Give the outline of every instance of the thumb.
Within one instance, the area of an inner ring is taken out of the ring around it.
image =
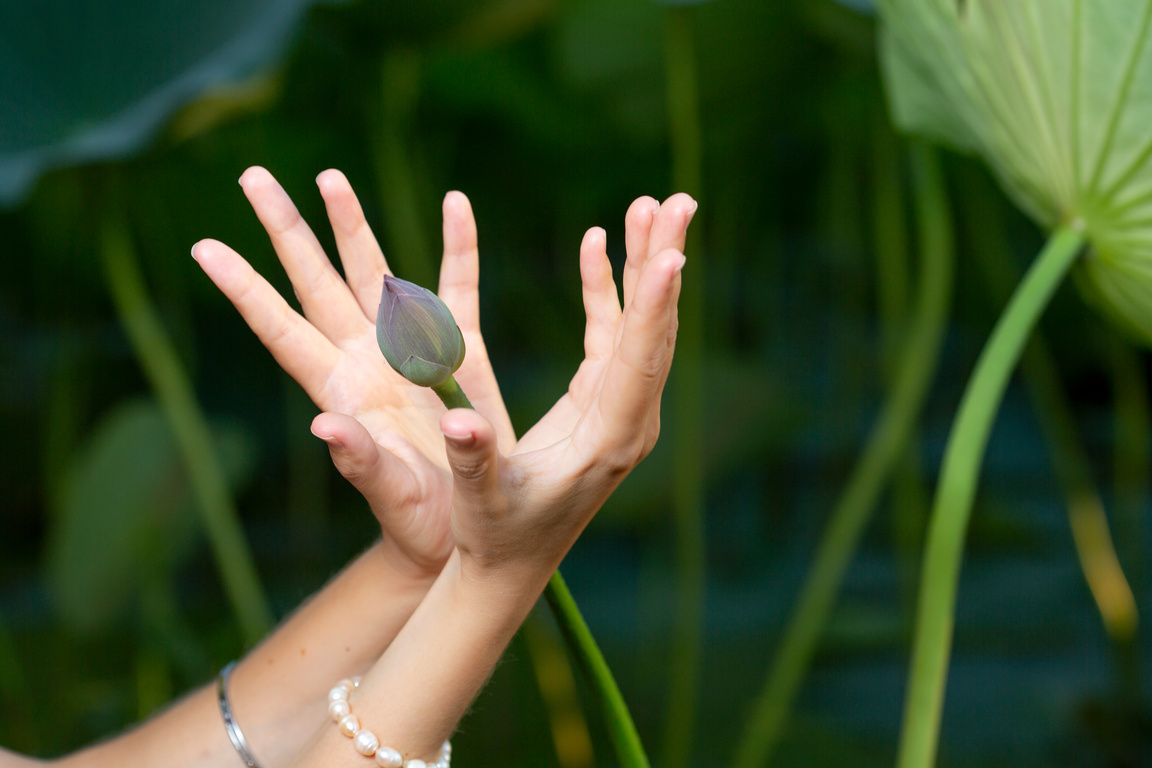
[[[447,458],[454,477],[454,501],[472,509],[489,509],[500,493],[500,460],[495,429],[486,419],[474,410],[459,408],[448,411],[441,417],[440,426],[445,438]]]
[[[352,416],[336,413],[322,413],[313,420],[311,427],[312,433],[327,443],[333,462],[337,469],[368,501],[375,508],[390,495],[395,497],[403,486],[402,471],[405,467],[396,457],[376,443],[366,428]]]

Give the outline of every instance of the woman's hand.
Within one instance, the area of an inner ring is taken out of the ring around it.
[[[284,190],[266,170],[256,167],[246,170],[239,182],[268,234],[304,312],[302,317],[239,254],[220,242],[205,239],[194,246],[193,255],[285,371],[293,377],[323,412],[313,421],[312,432],[328,443],[336,467],[365,495],[385,534],[385,545],[394,564],[419,576],[435,577],[453,549],[449,517],[452,483],[438,423],[444,407],[430,390],[410,384],[389,367],[376,344],[375,323],[383,278],[389,268],[346,178],[339,171],[327,170],[316,179],[332,226],[346,279],[341,278]],[[456,377],[491,429],[491,439],[506,451],[516,442],[486,351],[479,327],[477,233],[471,206],[463,193],[450,192],[443,203],[444,250],[438,293],[453,313],[466,341],[467,355]]]
[[[686,232],[697,203],[681,193],[660,205],[648,197],[635,201],[626,218],[627,261],[623,273],[624,304],[621,308],[605,247],[605,232],[597,227],[587,232],[581,247],[580,262],[586,318],[585,357],[568,390],[544,418],[522,437],[509,455],[503,455],[499,428],[479,413],[465,409],[450,410],[440,420],[454,477],[452,528],[465,576],[509,572],[518,583],[533,583],[548,577],[614,488],[650,452],[658,436],[660,400],[673,355],[677,326],[677,306]]]

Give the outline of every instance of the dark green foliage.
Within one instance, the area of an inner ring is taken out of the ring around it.
[[[123,209],[154,301],[208,416],[246,436],[245,450],[221,451],[264,586],[281,616],[378,535],[371,516],[307,432],[312,411],[285,394],[293,386],[187,254],[194,241],[211,236],[233,245],[289,297],[287,281],[235,181],[247,165],[264,164],[281,180],[327,248],[333,245],[313,178],[328,166],[345,170],[399,275],[424,280],[438,262],[440,200],[448,188],[469,194],[479,223],[484,331],[515,424],[529,425],[560,395],[580,359],[582,333],[577,248],[586,227],[604,225],[615,265],[623,260],[623,214],[632,198],[674,192],[665,88],[664,6],[647,0],[501,0],[440,3],[364,2],[316,7],[296,29],[288,55],[243,91],[193,102],[128,160],[56,170],[44,175],[19,207],[0,213],[0,418],[6,438],[0,450],[0,745],[41,755],[58,754],[123,727],[164,699],[201,683],[244,648],[209,551],[183,522],[187,492],[167,437],[139,404],[150,392],[114,312],[100,271],[99,225],[112,198]],[[877,160],[876,141],[900,144],[889,131],[874,56],[873,20],[831,1],[720,0],[692,7],[703,142],[699,264],[705,265],[703,472],[708,565],[701,679],[692,765],[727,765],[829,513],[888,389],[874,252],[876,178],[907,169]],[[1012,387],[993,436],[961,581],[955,653],[942,741],[942,765],[1136,766],[1148,743],[1148,671],[1116,673],[1108,641],[1081,576],[1042,437],[1023,391]],[[779,753],[777,765],[891,765],[907,667],[906,554],[897,551],[893,499],[885,497],[855,559]],[[655,756],[663,734],[672,618],[671,447],[665,440],[611,500],[565,563],[565,574]],[[1108,330],[1066,289],[1043,322],[1097,484],[1111,503],[1114,368],[1128,404],[1148,382],[1145,358],[1115,349]],[[998,311],[973,264],[969,205],[957,205],[957,294],[939,376],[921,422],[913,472],[930,492],[961,388]],[[455,741],[461,765],[555,765],[542,707],[522,645],[516,643]],[[128,568],[111,548],[101,553],[119,568],[83,571],[103,593],[86,622],[56,597],[52,565],[71,524],[61,508],[98,517],[72,496],[87,465],[90,481],[132,500],[100,523],[180,543]],[[1148,500],[1139,469],[1123,472],[1126,537],[1117,543],[1144,616],[1132,656],[1140,660],[1149,638]],[[954,201],[982,194],[1022,270],[1041,238],[971,162],[949,156],[944,164]],[[92,449],[116,422],[126,459],[94,475]],[[599,763],[613,753],[589,708]],[[670,393],[663,412],[667,437],[679,419]],[[306,481],[292,469],[313,462],[324,474]],[[299,488],[322,503],[299,510]]]

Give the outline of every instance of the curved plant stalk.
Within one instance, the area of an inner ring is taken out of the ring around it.
[[[520,630],[527,647],[537,683],[549,715],[551,731],[559,765],[563,768],[594,768],[596,762],[587,724],[583,714],[570,664],[562,646],[551,633],[538,614],[532,614]]]
[[[1021,373],[1033,405],[1033,409],[1049,447],[1053,470],[1065,500],[1073,540],[1083,574],[1103,620],[1106,631],[1115,642],[1128,642],[1134,635],[1137,623],[1137,607],[1133,594],[1116,554],[1102,500],[1089,471],[1090,461],[1078,439],[1072,408],[1060,384],[1059,374],[1041,331],[1035,331],[1025,350],[1021,362]],[[990,215],[973,215],[975,251],[991,295],[999,304],[1006,301],[1016,281],[1009,266],[1009,250],[999,235],[1000,229]]]
[[[1152,408],[1149,403],[1146,376],[1139,358],[1128,344],[1113,334],[1110,338],[1109,360],[1111,364],[1114,396],[1114,473],[1115,525],[1118,535],[1120,558],[1137,585],[1146,583],[1148,569],[1145,550],[1142,544],[1145,540],[1144,510],[1152,493]]]
[[[1113,493],[1114,505],[1114,524],[1117,535],[1119,559],[1135,585],[1146,584],[1148,570],[1144,544],[1146,533],[1144,514],[1152,485],[1152,421],[1144,373],[1139,359],[1127,343],[1110,333],[1109,356],[1112,371],[1114,407]],[[1117,677],[1124,700],[1134,707],[1141,699],[1143,662],[1139,637],[1117,648]]]
[[[706,546],[703,518],[705,478],[699,451],[704,441],[703,343],[704,329],[704,268],[694,261],[691,278],[683,282],[678,311],[677,360],[671,375],[672,410],[677,416],[670,426],[673,457],[673,508],[676,542],[677,605],[669,668],[669,694],[662,751],[664,768],[684,768],[690,764],[698,695],[705,590]],[[702,144],[692,10],[686,6],[667,9],[665,37],[666,93],[672,155],[672,187],[699,198],[702,184]],[[689,230],[686,251],[695,259],[702,257],[700,221]]]
[[[900,145],[884,111],[879,109],[874,119],[873,160],[871,177],[877,286],[877,306],[880,322],[881,351],[887,391],[891,393],[899,381],[900,352],[908,327],[910,278],[909,271],[909,251]],[[894,467],[890,493],[892,538],[900,572],[901,601],[906,624],[910,627],[914,609],[919,564],[927,506],[926,495],[917,453],[913,448],[919,443],[914,427],[906,441],[906,448]]]
[[[610,670],[558,569],[551,577],[544,591],[544,596],[572,653],[598,699],[609,735],[614,745],[621,768],[649,768],[649,763],[628,708]],[[452,375],[442,384],[431,388],[448,408],[472,408],[471,403]]]
[[[107,215],[103,223],[101,245],[105,277],[118,315],[142,368],[154,391],[176,438],[225,590],[245,640],[253,644],[263,637],[272,624],[271,616],[206,420],[195,399],[192,386],[147,294],[126,223],[119,217]]]
[[[906,697],[898,761],[899,768],[929,768],[935,761],[951,645],[957,588],[966,531],[985,447],[1009,378],[1038,319],[1077,258],[1085,242],[1083,232],[1067,224],[1056,230],[1017,288],[981,354],[961,402],[947,444],[929,526],[918,607],[908,690]]]
[[[610,738],[613,743],[621,768],[649,768],[649,762],[628,708],[610,670],[560,572],[556,571],[552,576],[543,595],[552,610],[560,630],[573,653],[578,665],[596,694],[600,704]]]
[[[1134,596],[1117,557],[1102,500],[1088,472],[1089,459],[1077,439],[1071,408],[1059,384],[1059,376],[1046,344],[1040,337],[1033,339],[1022,360],[1022,373],[1051,452],[1054,470],[1066,501],[1072,536],[1083,573],[1109,635],[1117,643],[1127,643],[1133,639],[1137,626],[1138,614]]]
[[[913,153],[922,265],[916,304],[894,387],[870,435],[867,445],[835,507],[802,590],[787,625],[767,679],[735,758],[735,768],[757,768],[767,763],[780,740],[793,700],[807,671],[848,566],[880,494],[894,466],[904,452],[934,375],[949,311],[953,270],[952,221],[936,153],[921,145]]]

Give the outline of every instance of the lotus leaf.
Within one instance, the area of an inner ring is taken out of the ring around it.
[[[1152,343],[1152,47],[1149,43],[1152,3],[1142,0],[879,0],[882,21],[881,56],[894,121],[901,128],[979,155],[987,162],[1015,202],[1045,228],[1068,224],[1083,230],[1091,248],[1078,267],[1078,282],[1095,302],[1146,343]]]

